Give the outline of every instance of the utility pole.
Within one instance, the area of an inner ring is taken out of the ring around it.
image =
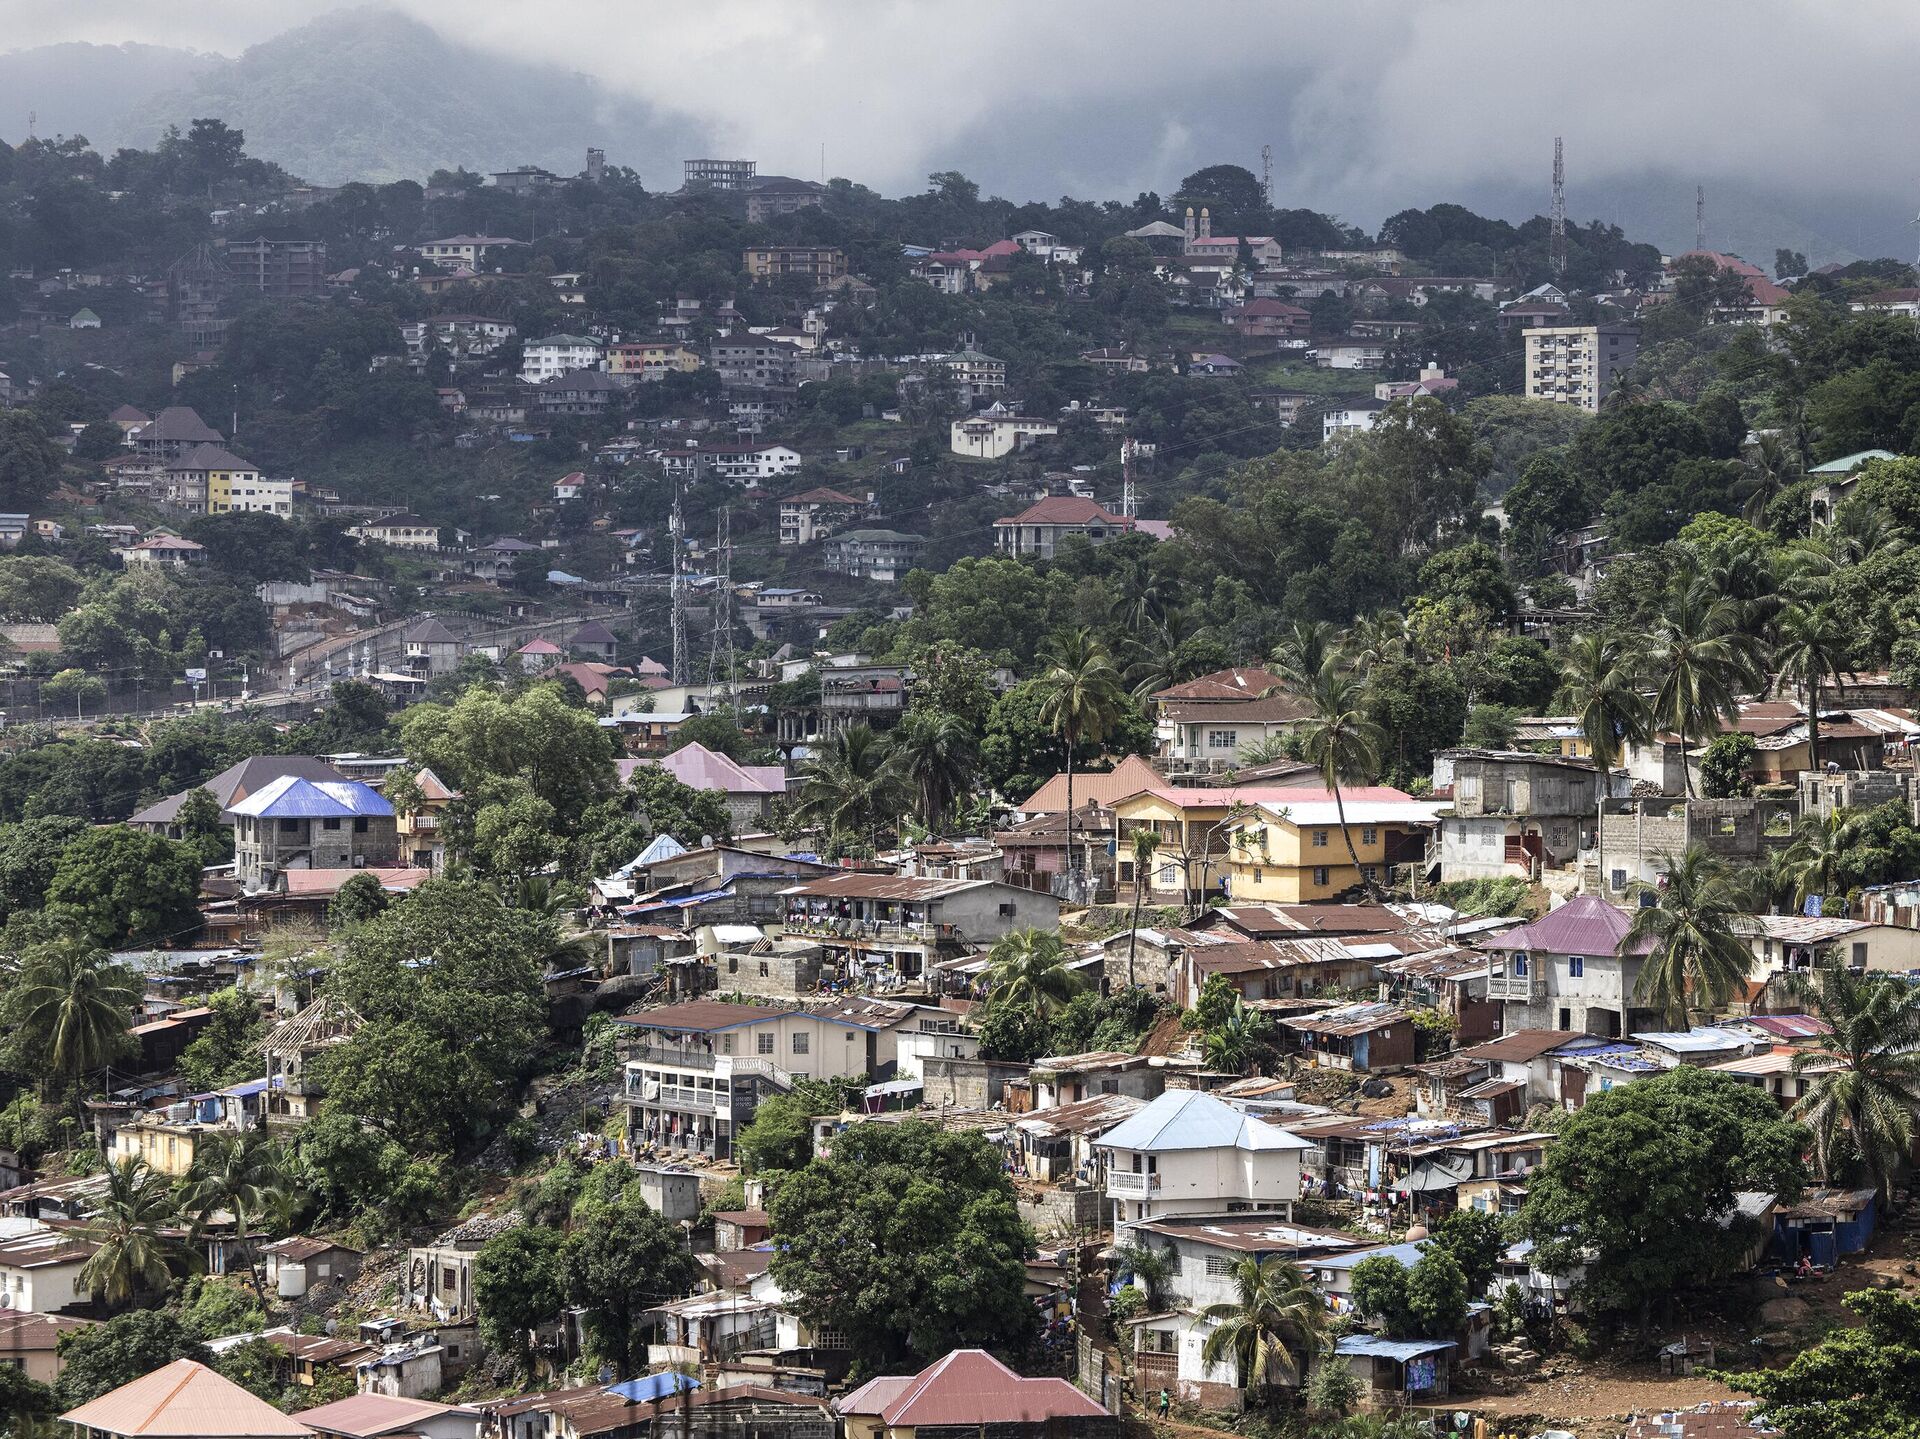
[[[1554,142],[1550,223],[1550,251],[1551,267],[1557,280],[1564,278],[1566,263],[1566,214],[1564,188],[1563,139],[1556,136]]]
[[[1123,472],[1123,490],[1120,513],[1128,518],[1135,518],[1137,505],[1132,468],[1132,461],[1134,450],[1134,441],[1129,437],[1124,439],[1121,448],[1121,456]]]
[[[1695,249],[1704,251],[1706,247],[1706,216],[1703,185],[1696,187],[1696,234]]]
[[[680,490],[677,484],[669,524],[670,545],[672,552],[672,566],[670,588],[672,656],[671,661],[672,680],[677,685],[687,683],[687,636],[686,632],[683,521]]]

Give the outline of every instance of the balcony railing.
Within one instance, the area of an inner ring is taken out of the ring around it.
[[[1488,999],[1493,1000],[1509,1000],[1523,1002],[1535,1002],[1545,997],[1545,976],[1528,974],[1518,975],[1500,975],[1490,975],[1488,979]]]
[[[784,923],[788,933],[835,938],[930,942],[937,938],[935,926],[927,923],[912,923],[832,917],[789,916]]]
[[[1159,1192],[1160,1176],[1156,1173],[1139,1173],[1128,1171],[1115,1170],[1108,1173],[1106,1183],[1107,1192],[1112,1196],[1126,1198],[1145,1198]]]

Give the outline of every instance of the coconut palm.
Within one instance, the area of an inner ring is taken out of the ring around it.
[[[1087,981],[1081,973],[1069,967],[1069,953],[1057,933],[1030,928],[1012,931],[997,941],[989,952],[986,982],[995,1003],[1027,1009],[1042,1023],[1052,1017],[1086,987]]]
[[[1812,815],[1803,816],[1790,843],[1782,853],[1782,863],[1790,867],[1793,877],[1793,899],[1796,906],[1802,906],[1811,895],[1826,895],[1838,888],[1837,879],[1856,842],[1858,823],[1846,810],[1835,808],[1824,816]]]
[[[1818,747],[1821,684],[1830,678],[1835,684],[1854,673],[1850,659],[1852,636],[1831,604],[1794,605],[1783,611],[1778,622],[1778,638],[1773,657],[1777,673],[1776,690],[1797,686],[1807,712],[1809,737],[1808,768],[1818,774],[1820,767]]]
[[[6,1006],[9,1028],[39,1037],[46,1047],[46,1065],[38,1079],[43,1097],[110,1063],[127,1044],[131,1018],[141,1003],[141,985],[130,971],[113,963],[107,952],[68,938],[36,946],[28,955]]]
[[[1297,1264],[1280,1256],[1263,1260],[1251,1256],[1237,1261],[1233,1273],[1236,1298],[1204,1307],[1199,1322],[1209,1321],[1213,1326],[1202,1348],[1202,1362],[1209,1367],[1231,1361],[1240,1387],[1261,1396],[1286,1374],[1299,1374],[1304,1356],[1317,1351],[1328,1325],[1325,1303]]]
[[[83,1232],[98,1248],[79,1270],[80,1285],[109,1307],[125,1304],[147,1291],[163,1288],[171,1279],[170,1262],[188,1257],[182,1245],[164,1231],[178,1218],[178,1208],[169,1182],[140,1159],[129,1156],[107,1170],[107,1188]]]
[[[1753,960],[1749,950],[1735,932],[1735,921],[1745,913],[1738,887],[1727,865],[1703,846],[1695,844],[1678,857],[1665,856],[1666,879],[1664,889],[1641,885],[1642,892],[1657,895],[1659,902],[1638,909],[1619,946],[1619,954],[1632,955],[1647,950],[1634,997],[1661,1012],[1666,1022],[1685,1028],[1690,1011],[1710,1011],[1723,1002],[1746,978]]]
[[[1752,524],[1763,525],[1766,513],[1773,500],[1800,478],[1801,468],[1793,448],[1776,433],[1766,433],[1747,453],[1743,461],[1743,476],[1735,491],[1745,496],[1743,516]]]
[[[1304,757],[1318,769],[1335,800],[1338,823],[1352,864],[1370,896],[1378,898],[1378,886],[1362,871],[1346,817],[1341,782],[1367,784],[1377,775],[1383,735],[1381,729],[1364,711],[1361,684],[1329,662],[1323,665],[1304,695],[1312,713],[1299,729]]]
[[[1677,583],[1655,621],[1652,642],[1645,661],[1658,682],[1652,705],[1652,723],[1677,733],[1684,758],[1692,738],[1704,736],[1738,714],[1738,687],[1759,681],[1754,639],[1739,628],[1740,616],[1733,602],[1718,592],[1707,578],[1696,574]],[[1693,794],[1691,764],[1684,764],[1687,795]]]
[[[1152,829],[1140,828],[1132,833],[1134,896],[1128,948],[1128,988],[1136,988],[1135,959],[1140,919],[1146,880],[1152,866],[1160,841],[1158,833]]]
[[[897,813],[901,787],[899,773],[889,761],[887,740],[866,725],[854,725],[840,731],[801,768],[795,813],[801,824],[819,825],[831,838],[859,837],[878,850],[880,828],[887,817]]]
[[[1324,621],[1304,622],[1295,621],[1285,632],[1271,653],[1270,662],[1274,672],[1295,690],[1306,690],[1335,653],[1338,639],[1334,626]]]
[[[1158,1308],[1169,1284],[1176,1276],[1178,1268],[1177,1252],[1170,1247],[1157,1249],[1148,1243],[1130,1241],[1114,1245],[1109,1254],[1112,1271],[1128,1273],[1145,1295],[1150,1309]]]
[[[1752,911],[1778,914],[1797,903],[1800,880],[1800,867],[1789,846],[1766,848],[1758,860],[1744,867],[1739,876],[1744,904]]]
[[[1635,657],[1626,643],[1593,630],[1575,636],[1562,663],[1561,685],[1554,704],[1577,716],[1597,766],[1604,772],[1618,763],[1626,744],[1643,742],[1648,738],[1650,710],[1637,685]]]
[[[1364,675],[1377,666],[1406,656],[1416,647],[1404,615],[1398,611],[1384,610],[1358,620],[1341,639],[1338,650],[1341,660],[1350,668]]]
[[[937,833],[956,802],[970,791],[977,766],[977,747],[972,729],[957,716],[944,710],[921,710],[908,713],[893,733],[888,746],[890,759],[903,785],[917,800],[921,817],[930,832]]]
[[[1127,706],[1118,671],[1105,647],[1084,627],[1058,635],[1044,653],[1045,668],[1037,681],[1039,697],[1038,719],[1064,742],[1066,753],[1067,864],[1070,898],[1079,863],[1074,841],[1074,755],[1081,743],[1101,743],[1117,726]]]
[[[1833,1032],[1821,1050],[1796,1054],[1792,1071],[1805,1079],[1806,1089],[1790,1113],[1811,1129],[1816,1172],[1824,1184],[1841,1178],[1851,1158],[1869,1175],[1885,1203],[1891,1194],[1892,1177],[1911,1153],[1920,1101],[1920,988],[1888,975],[1852,972],[1835,956],[1828,956],[1813,973],[1788,975],[1787,990],[1808,1012],[1829,1023]]]
[[[277,1192],[286,1186],[285,1163],[281,1149],[261,1130],[211,1135],[200,1141],[183,1188],[180,1207],[191,1218],[196,1232],[203,1231],[215,1213],[224,1212],[233,1217],[236,1239],[256,1293],[265,1301],[263,1284],[249,1240],[253,1223],[274,1210]]]

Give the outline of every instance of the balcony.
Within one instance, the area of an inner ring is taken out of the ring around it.
[[[1144,1199],[1158,1193],[1160,1189],[1160,1176],[1156,1173],[1138,1173],[1129,1171],[1113,1170],[1107,1174],[1106,1187],[1109,1197],[1124,1199]]]
[[[865,940],[883,943],[931,944],[939,937],[934,925],[926,923],[908,923],[850,918],[806,916],[789,916],[783,925],[787,933],[837,939]]]
[[[1497,974],[1489,976],[1487,994],[1488,1000],[1505,1000],[1526,1003],[1537,1003],[1546,997],[1545,976],[1536,974]]]

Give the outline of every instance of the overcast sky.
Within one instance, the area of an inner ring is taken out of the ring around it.
[[[763,171],[814,175],[824,141],[829,169],[891,192],[920,188],[929,169],[962,167],[990,191],[1022,199],[1164,191],[1196,165],[1229,158],[1257,171],[1262,143],[1276,147],[1276,202],[1339,211],[1371,224],[1387,209],[1486,187],[1546,193],[1553,135],[1566,136],[1571,210],[1580,219],[1580,186],[1655,171],[1822,193],[1920,197],[1920,160],[1909,153],[1920,115],[1910,62],[1920,35],[1920,7],[1907,0],[1689,0],[1620,0],[1578,7],[1541,0],[1185,0],[975,0],[966,6],[899,0],[396,0],[393,7],[471,45],[570,67],[709,125],[717,147],[759,158]],[[0,45],[138,41],[233,53],[339,5],[336,0],[0,0]]]

